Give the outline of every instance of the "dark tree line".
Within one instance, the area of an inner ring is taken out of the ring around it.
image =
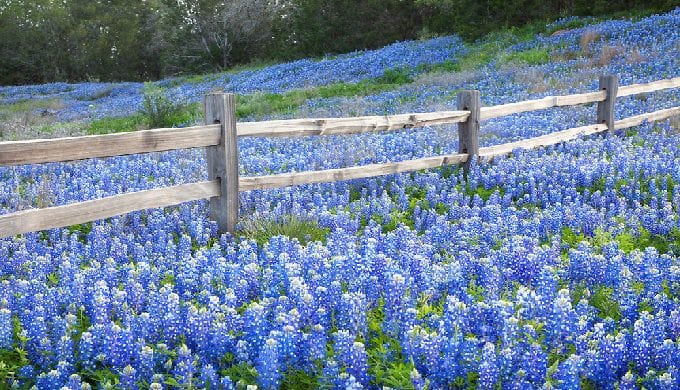
[[[236,64],[259,60],[283,60],[378,47],[396,41],[416,38],[421,35],[458,33],[467,39],[475,39],[491,31],[539,20],[548,20],[567,15],[599,15],[640,8],[664,11],[680,5],[680,0],[518,0],[514,1],[492,0],[63,0],[6,0],[0,3],[0,85],[61,81],[106,80],[143,80],[178,74],[225,70]]]

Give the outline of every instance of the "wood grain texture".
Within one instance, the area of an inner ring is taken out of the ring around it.
[[[145,130],[135,132],[101,135],[20,141],[0,142],[0,165],[10,165],[33,164],[52,162],[59,162],[133,154],[164,151],[171,150],[216,145],[219,141],[219,125]]]
[[[606,124],[596,124],[564,130],[545,135],[504,144],[480,148],[479,154],[480,158],[488,159],[496,156],[508,154],[517,149],[534,149],[545,146],[553,145],[571,140],[584,136],[606,131],[608,128]]]
[[[608,130],[610,134],[614,134],[615,116],[615,110],[614,108],[616,100],[618,88],[618,78],[614,75],[607,75],[599,77],[599,88],[606,93],[606,97],[604,101],[598,102],[597,111],[597,123],[608,125]]]
[[[219,183],[215,181],[204,181],[206,182],[193,183],[117,195],[94,200],[47,208],[25,210],[9,214],[0,215],[0,238],[24,233],[74,225],[111,217],[145,209],[171,206],[190,201],[218,196],[220,192]]]
[[[221,196],[210,199],[210,218],[216,221],[220,232],[228,232],[233,233],[238,219],[239,202],[238,193],[238,157],[236,127],[235,98],[233,94],[214,93],[205,96],[204,101],[205,124],[221,123],[220,130],[221,134],[219,144],[208,148],[207,157],[209,180],[219,180],[221,189]]]
[[[481,108],[480,120],[485,120],[493,118],[505,116],[513,114],[538,110],[555,107],[568,106],[603,101],[606,99],[606,93],[602,91],[588,93],[560,96],[549,96],[541,99],[525,101]]]
[[[457,106],[458,110],[470,111],[470,114],[467,120],[458,124],[459,148],[459,153],[474,156],[478,154],[479,148],[480,115],[481,101],[480,90],[469,90],[459,92],[457,99]],[[467,175],[473,158],[469,158],[464,164],[464,170]]]
[[[619,87],[618,92],[618,97],[628,96],[637,94],[657,91],[665,89],[676,88],[680,88],[680,76],[675,78],[655,81],[654,82],[639,84],[635,84],[624,86]]]
[[[292,137],[301,136],[324,135],[352,134],[379,131],[392,131],[410,128],[464,122],[470,113],[463,111],[443,111],[428,113],[415,113],[381,116],[369,116],[345,118],[317,118],[267,121],[259,122],[241,122],[237,124],[237,133],[239,137],[250,137],[254,136],[263,137]]]
[[[680,115],[680,107],[672,107],[674,108],[665,109],[626,118],[615,122],[615,129],[623,129],[632,127],[640,125],[646,121],[652,122],[669,118]]]
[[[404,161],[359,166],[346,168],[300,172],[254,177],[240,177],[240,191],[257,190],[286,187],[304,184],[330,182],[379,176],[403,172],[407,172],[438,167],[445,165],[459,164],[465,162],[468,158],[468,154],[451,154]]]

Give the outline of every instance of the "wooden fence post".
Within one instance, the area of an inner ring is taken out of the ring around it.
[[[467,176],[473,156],[478,155],[479,149],[480,110],[481,108],[481,102],[480,91],[476,90],[466,90],[459,93],[457,99],[457,110],[471,111],[467,121],[458,124],[459,146],[459,153],[464,153],[470,155],[464,165],[464,171]]]
[[[598,102],[597,113],[597,124],[607,124],[608,128],[608,133],[613,136],[614,132],[615,120],[615,114],[614,107],[618,90],[618,79],[616,75],[605,75],[600,77],[599,84],[600,89],[606,91],[606,97],[604,101]]]
[[[207,147],[207,159],[209,180],[219,179],[221,196],[210,198],[210,218],[216,221],[220,232],[226,232],[233,233],[238,219],[239,206],[238,171],[238,160],[235,99],[234,94],[212,93],[205,96],[204,101],[205,124],[221,124],[221,135],[219,145]]]

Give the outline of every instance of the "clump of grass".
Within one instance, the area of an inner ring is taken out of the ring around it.
[[[602,48],[598,57],[595,61],[595,65],[604,66],[609,65],[615,57],[623,53],[624,49],[620,47],[617,47],[609,45],[602,46]]]
[[[107,117],[95,120],[91,122],[86,132],[91,135],[100,134],[105,134],[135,131],[144,127],[145,119],[143,115],[139,114],[135,114],[135,115],[123,117]]]
[[[171,127],[181,125],[194,120],[199,116],[198,105],[191,105],[181,102],[174,101],[169,97],[164,89],[147,84],[144,89],[144,94],[141,113],[144,117],[146,123],[149,128]]]
[[[522,51],[509,53],[501,55],[499,60],[499,64],[514,64],[539,65],[548,64],[552,58],[550,50],[548,47],[542,47],[540,48],[535,48]]]
[[[591,51],[591,44],[598,40],[602,36],[597,32],[592,30],[588,30],[581,34],[579,44],[583,55],[589,55]]]
[[[0,113],[21,113],[39,110],[55,110],[63,108],[65,107],[63,100],[59,99],[28,99],[26,100],[21,100],[11,104],[4,105],[0,105]]]
[[[196,121],[203,116],[198,103],[189,104],[173,102],[167,95],[162,88],[146,86],[145,90],[142,110],[139,113],[123,117],[106,117],[94,120],[90,124],[87,130],[87,134],[105,134],[134,131],[138,130],[151,128],[174,127],[190,124]]]
[[[317,220],[305,220],[293,215],[290,215],[273,220],[268,218],[254,218],[241,221],[239,234],[243,237],[255,240],[259,245],[263,245],[273,237],[278,236],[284,236],[296,239],[303,244],[317,241],[324,242],[331,229],[319,227]]]

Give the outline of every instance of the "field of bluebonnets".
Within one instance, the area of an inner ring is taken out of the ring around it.
[[[317,388],[590,388],[680,388],[680,125],[678,119],[640,126],[614,136],[595,136],[474,165],[467,179],[454,167],[361,180],[241,193],[241,230],[237,237],[218,235],[203,202],[128,214],[117,218],[0,240],[0,387],[52,389],[111,388]],[[302,116],[333,116],[452,109],[460,89],[479,89],[486,105],[596,89],[599,74],[618,74],[622,85],[680,76],[680,8],[670,13],[631,20],[600,21],[570,18],[548,25],[543,33],[531,38],[502,35],[468,46],[455,37],[394,44],[383,49],[215,75],[164,80],[151,85],[176,101],[195,102],[215,87],[245,95],[240,102],[284,100],[284,110],[241,112],[242,119]],[[201,150],[190,150],[77,162],[0,168],[0,213],[56,205],[114,194],[206,179],[205,160]],[[285,139],[240,139],[241,175],[341,167],[427,156],[458,150],[455,125],[383,134]],[[93,83],[0,87],[3,139],[53,136],[88,131],[88,123],[137,115],[149,86],[133,83]],[[519,114],[482,123],[482,145],[507,142],[594,122],[594,105]],[[617,99],[618,118],[680,105],[680,90]],[[304,97],[285,108],[286,98]]]

